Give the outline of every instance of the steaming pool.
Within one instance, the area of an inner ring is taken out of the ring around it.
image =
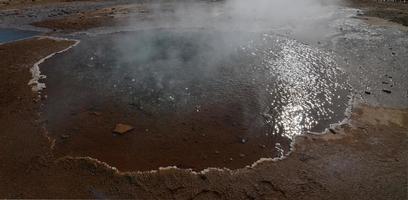
[[[51,136],[56,138],[55,152],[62,155],[91,156],[123,170],[149,170],[164,166],[176,166],[184,168],[203,169],[209,167],[241,168],[263,157],[279,157],[288,153],[292,139],[297,135],[310,131],[322,131],[331,124],[342,120],[348,103],[349,88],[345,75],[339,70],[335,55],[280,35],[252,33],[235,33],[201,30],[175,31],[168,28],[91,36],[83,36],[79,45],[67,52],[57,55],[41,64],[41,72],[47,75],[46,84],[47,99],[43,108],[43,114],[48,120],[47,127]],[[116,123],[124,123],[136,127],[133,131],[123,135],[111,134]]]

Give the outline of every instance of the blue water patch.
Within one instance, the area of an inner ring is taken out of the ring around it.
[[[31,37],[39,34],[41,32],[31,31],[22,30],[14,29],[6,29],[0,28],[0,43],[10,42],[13,41],[17,40]]]

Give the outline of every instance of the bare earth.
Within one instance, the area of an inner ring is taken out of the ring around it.
[[[320,135],[309,134],[297,138],[293,145],[294,151],[286,158],[280,160],[263,159],[250,166],[236,170],[222,169],[208,169],[198,172],[186,169],[164,168],[156,171],[124,172],[90,157],[72,157],[56,154],[53,149],[54,145],[45,128],[46,121],[40,119],[38,112],[44,100],[35,94],[27,84],[31,77],[30,68],[39,60],[52,53],[60,51],[72,45],[73,41],[39,37],[0,45],[0,164],[0,198],[125,198],[148,199],[397,199],[408,199],[408,109],[398,109],[378,107],[362,104],[355,105],[350,121],[346,124],[337,127],[335,131]],[[110,12],[127,12],[128,8],[146,12],[139,6],[134,7],[108,8],[83,14],[76,14],[63,18],[34,23],[43,27],[73,31],[109,24]],[[15,1],[11,4],[4,3],[4,8],[14,8],[22,5]]]

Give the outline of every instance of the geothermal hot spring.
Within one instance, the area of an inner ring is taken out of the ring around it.
[[[58,54],[40,65],[42,73],[47,75],[45,93],[47,97],[42,108],[42,117],[47,118],[46,126],[49,136],[55,139],[54,151],[57,155],[88,156],[107,163],[121,170],[149,170],[170,166],[199,170],[212,167],[236,169],[250,165],[261,158],[272,158],[284,156],[290,152],[290,144],[296,136],[310,131],[319,132],[344,119],[344,113],[348,105],[349,88],[345,76],[340,69],[335,55],[328,51],[281,34],[265,31],[232,31],[227,28],[219,29],[213,27],[201,28],[162,27],[91,35],[79,35],[80,44],[66,52]],[[112,132],[117,123],[132,125],[135,129],[123,135]]]

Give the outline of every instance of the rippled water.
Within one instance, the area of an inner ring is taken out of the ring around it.
[[[246,33],[244,28],[228,32],[228,25],[216,30],[207,27],[195,28],[188,27],[160,28],[137,26],[138,30],[81,37],[81,43],[66,53],[55,56],[41,65],[41,70],[48,76],[46,80],[48,98],[44,108],[44,116],[50,120],[47,128],[57,140],[56,151],[64,155],[68,154],[94,157],[126,170],[148,170],[163,166],[177,166],[185,168],[203,169],[210,166],[219,167],[239,168],[252,163],[262,157],[273,157],[285,155],[289,150],[292,137],[308,131],[321,131],[344,118],[344,112],[348,103],[349,88],[348,78],[357,93],[362,94],[364,98],[393,105],[406,105],[406,72],[406,57],[402,56],[406,51],[406,34],[400,31],[369,27],[353,17],[356,10],[340,9],[330,15],[329,23],[322,23],[331,27],[316,36],[292,33],[290,28],[270,30],[265,26],[254,33]],[[135,126],[135,131],[119,138],[110,132],[117,122],[124,122]],[[384,94],[383,89],[391,90],[393,94]],[[339,68],[346,71],[346,75]]]
[[[264,116],[268,125],[270,125],[274,133],[280,132],[291,138],[296,135],[308,130],[321,130],[329,125],[327,124],[340,119],[345,108],[345,98],[348,92],[345,76],[339,69],[334,58],[331,54],[300,43],[294,40],[264,34],[262,46],[250,45],[248,49],[262,61],[261,65],[253,67],[258,68],[260,67],[265,68],[265,90],[270,94],[270,100],[265,108]]]
[[[197,113],[214,105],[222,108],[217,115],[239,114],[239,121],[253,134],[277,134],[291,138],[305,131],[321,131],[329,125],[342,119],[347,103],[347,85],[344,77],[331,54],[282,36],[263,34],[244,34],[231,40],[225,38],[226,33],[208,32],[183,32],[156,30],[124,33],[102,36],[83,41],[80,46],[67,55],[55,58],[51,65],[62,65],[65,72],[61,81],[70,86],[65,90],[75,90],[72,85],[80,85],[91,90],[102,98],[113,98],[125,105],[132,105],[157,119]],[[75,97],[61,98],[60,101],[77,104],[87,98],[86,93],[80,100]],[[238,104],[238,111],[227,111],[230,104]]]
[[[263,157],[278,157],[290,152],[290,142],[294,137],[307,131],[322,131],[331,124],[342,120],[347,106],[348,86],[344,75],[338,68],[335,57],[330,53],[283,36],[272,34],[202,30],[190,30],[153,29],[149,30],[83,37],[80,44],[66,53],[57,55],[40,65],[42,72],[48,77],[45,81],[47,98],[42,115],[49,120],[47,126],[51,136],[57,139],[55,150],[60,155],[90,156],[107,162],[120,169],[129,170],[148,170],[163,166],[178,166],[183,168],[204,169],[208,167],[227,167],[234,169],[248,165]],[[111,134],[116,123],[126,123],[136,127],[133,132],[120,137]]]

